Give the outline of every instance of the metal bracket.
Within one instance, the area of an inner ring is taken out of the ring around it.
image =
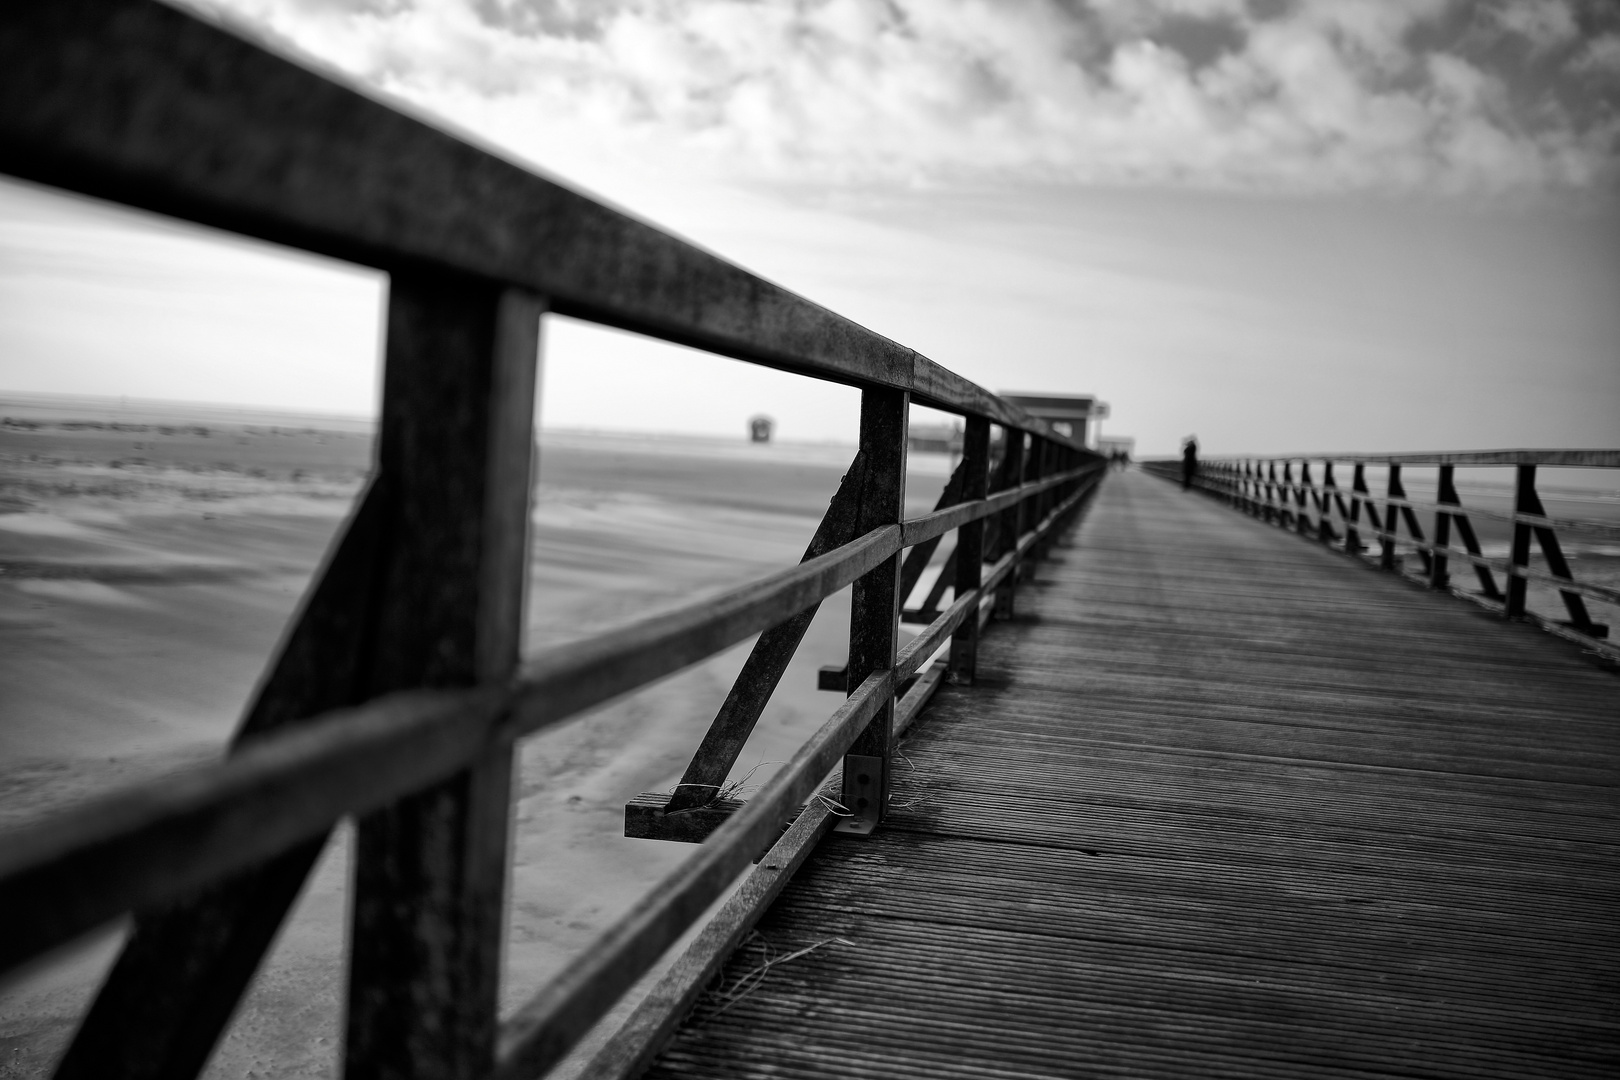
[[[867,835],[875,830],[881,817],[884,782],[885,759],[877,756],[848,755],[844,758],[843,803],[853,816],[840,819],[834,830],[839,832]]]

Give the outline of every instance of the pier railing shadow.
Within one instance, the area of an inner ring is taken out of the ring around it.
[[[337,821],[357,820],[343,1070],[347,1077],[531,1077],[555,1063],[798,815],[779,872],[827,828],[868,833],[883,821],[895,736],[943,677],[972,683],[979,628],[1099,483],[1105,463],[1076,440],[930,360],[664,232],[195,17],[149,0],[73,0],[8,8],[0,23],[0,172],[380,269],[389,274],[381,422],[373,476],[266,670],[224,762],[101,798],[7,836],[0,848],[0,970],[11,970],[127,913],[134,929],[56,1071],[59,1077],[177,1077],[201,1071]],[[861,389],[859,451],[800,565],[615,632],[519,659],[527,570],[539,321],[550,311]],[[632,833],[705,840],[691,858],[505,1023],[497,1004],[515,742],[758,634],[753,655],[674,796],[627,812]],[[853,586],[849,664],[823,678],[848,690],[844,705],[746,805],[715,796],[819,602]],[[936,511],[903,519],[908,407],[915,401],[965,418],[964,459]],[[955,530],[955,554],[918,606],[905,604],[942,537]],[[841,782],[797,812],[841,763]],[[924,628],[901,649],[902,618]]]
[[[1537,486],[1538,468],[1620,469],[1620,449],[1511,449],[1501,450],[1397,454],[1336,454],[1219,458],[1199,461],[1191,486],[1251,515],[1437,590],[1460,596],[1510,619],[1534,623],[1611,661],[1620,661],[1620,649],[1609,639],[1609,626],[1594,619],[1586,600],[1620,605],[1620,589],[1597,582],[1576,580],[1559,534],[1620,542],[1620,522],[1549,515]],[[1511,511],[1464,505],[1457,487],[1457,468],[1513,469]],[[1511,525],[1511,543],[1506,558],[1486,554],[1471,517]],[[1566,618],[1531,610],[1528,601],[1530,582],[1556,589]],[[1433,468],[1433,499],[1415,499],[1408,492],[1408,468]],[[1182,480],[1182,462],[1177,459],[1143,461],[1143,469],[1172,481]],[[1453,568],[1460,564],[1472,570],[1477,590],[1458,580]],[[1382,493],[1374,492],[1368,481],[1368,469],[1383,470]],[[1402,554],[1416,554],[1420,568],[1410,569]],[[1544,569],[1532,564],[1535,544]],[[1348,471],[1348,488],[1337,481]]]

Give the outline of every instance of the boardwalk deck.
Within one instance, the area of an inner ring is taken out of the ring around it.
[[[829,836],[727,967],[733,985],[767,956],[823,945],[771,969],[744,995],[702,1001],[652,1068],[653,1077],[1431,1076],[1435,1077],[1615,1076],[1620,1061],[1620,679],[1585,662],[1570,645],[1407,585],[1153,478],[1131,473],[1110,479],[1075,543],[1059,547],[1020,597],[1020,617],[985,638],[977,688],[942,690],[904,747],[896,812],[875,837]]]

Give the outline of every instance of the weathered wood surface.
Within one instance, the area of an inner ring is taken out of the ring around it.
[[[1156,479],[1132,472],[1110,479],[1078,536],[1041,567],[1014,619],[981,641],[975,687],[944,686],[896,755],[895,803],[875,836],[828,836],[757,928],[777,957],[823,942],[732,999],[703,999],[648,1073],[656,1077],[1430,1076],[1435,1077],[1615,1076],[1620,1062],[1620,683],[1564,642],[1390,577]],[[731,987],[765,956],[758,938],[727,965]]]

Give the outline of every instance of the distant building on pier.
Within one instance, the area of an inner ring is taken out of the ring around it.
[[[1099,435],[1096,440],[1096,449],[1098,453],[1111,457],[1118,453],[1128,460],[1134,455],[1134,437],[1112,435],[1108,436]]]
[[[1000,392],[1001,397],[1021,407],[1033,416],[1047,421],[1059,431],[1065,433],[1089,446],[1093,445],[1097,437],[1098,422],[1109,415],[1109,405],[1090,395],[1080,396]]]

